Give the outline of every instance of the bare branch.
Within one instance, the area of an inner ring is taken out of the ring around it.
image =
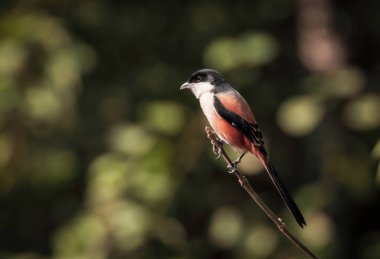
[[[225,151],[222,143],[217,136],[213,130],[206,126],[205,130],[209,139],[210,139],[213,146],[213,150],[218,156],[222,156],[227,163],[227,168],[233,168],[232,171],[237,178],[240,184],[247,192],[256,203],[261,209],[273,222],[284,235],[297,247],[303,252],[311,258],[318,259],[318,257],[312,252],[300,241],[292,234],[286,226],[282,219],[276,216],[262,200],[259,196],[254,190],[250,184],[247,178],[238,171],[234,166],[232,161]]]

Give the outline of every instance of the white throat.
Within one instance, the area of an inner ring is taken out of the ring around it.
[[[203,94],[211,91],[214,87],[213,85],[212,85],[208,82],[201,82],[194,84],[191,88],[191,90],[197,99],[199,99]]]

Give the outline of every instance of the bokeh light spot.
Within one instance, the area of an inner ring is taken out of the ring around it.
[[[25,49],[16,41],[10,40],[6,40],[1,42],[0,47],[0,75],[4,75],[15,74],[22,66],[24,62],[26,55]]]
[[[142,120],[147,127],[158,131],[164,133],[171,135],[177,134],[183,126],[185,122],[184,109],[180,104],[173,102],[169,102],[162,101],[160,102],[155,102],[145,103],[140,106],[140,115],[142,118]]]
[[[345,107],[344,114],[344,118],[347,125],[354,129],[359,130],[372,130],[376,128],[380,127],[380,96],[373,94],[366,94],[352,101]]]
[[[205,52],[204,58],[206,65],[224,71],[230,70],[242,65],[247,65],[258,66],[263,65],[273,60],[278,55],[278,45],[274,38],[268,34],[257,32],[249,32],[238,38],[232,38],[228,37],[222,38],[210,43]]]
[[[277,235],[278,234],[273,231],[274,230],[264,226],[258,226],[250,230],[244,242],[244,249],[250,257],[257,258],[269,258],[270,254],[273,252],[277,245],[278,240]]]
[[[312,247],[317,248],[322,248],[327,245],[333,240],[335,233],[334,225],[332,221],[329,216],[322,212],[316,212],[306,216],[308,223],[307,227],[299,231],[301,238],[308,244]]]
[[[121,203],[116,203],[112,209],[110,216],[111,224],[114,230],[115,238],[120,248],[126,251],[129,251],[134,249],[141,245],[144,241],[145,237],[151,226],[151,216],[149,212],[144,207],[137,203],[128,200]]]
[[[135,189],[136,194],[149,204],[155,204],[160,201],[162,201],[170,197],[172,193],[173,189],[172,182],[170,176],[167,172],[160,170],[159,171],[155,170],[147,170],[143,169],[139,171],[138,170],[137,175],[135,175],[132,180],[132,183]],[[154,182],[154,184],[149,184],[149,182]]]
[[[334,71],[326,76],[324,83],[322,87],[325,91],[330,93],[332,95],[338,97],[349,97],[353,96],[359,92],[364,86],[365,78],[363,74],[359,69],[351,67],[343,68],[339,70]]]
[[[27,90],[26,95],[26,107],[25,111],[33,118],[38,119],[44,121],[53,122],[57,120],[60,116],[64,109],[63,104],[63,100],[58,97],[51,88],[43,87],[32,87]]]
[[[56,233],[53,240],[53,248],[56,254],[58,254],[60,258],[85,258],[89,256],[92,258],[98,259],[105,258],[101,250],[102,239],[106,231],[102,223],[94,214],[86,213],[81,213],[78,217],[58,231]]]
[[[325,110],[321,103],[311,96],[305,96],[301,96],[293,97],[284,102],[280,107],[277,116],[277,121],[281,128],[287,133],[294,136],[303,136],[309,133],[317,127],[321,121],[324,115]]]
[[[331,98],[347,98],[352,97],[356,95],[363,89],[365,82],[365,76],[358,68],[352,67],[345,67],[340,69],[334,70],[327,73],[322,74],[313,74],[307,77],[303,82],[303,86],[304,88],[325,99]]]
[[[177,247],[178,246],[184,245],[186,240],[186,233],[184,228],[182,224],[177,220],[173,218],[168,218],[170,219],[163,220],[156,225],[157,229],[157,234],[160,239],[163,242],[168,245],[171,246]]]
[[[260,162],[256,157],[251,154],[246,154],[239,165],[239,169],[244,173],[249,175],[253,175],[257,174],[263,170],[263,168]]]
[[[109,135],[109,142],[111,149],[129,155],[142,155],[149,151],[152,147],[154,143],[154,137],[147,132],[144,128],[137,125],[127,124],[118,124],[117,126],[113,127]]]
[[[239,211],[237,209],[230,207],[221,207],[215,211],[212,217],[211,222],[209,228],[209,235],[211,239],[217,246],[225,248],[231,247],[236,244],[236,243],[241,236],[243,229],[243,225],[242,218]]]
[[[130,165],[127,160],[123,157],[119,155],[115,154],[108,154],[97,157],[92,163],[90,167],[89,180],[89,184],[87,192],[89,200],[93,203],[98,203],[110,201],[121,197],[124,192],[130,181],[128,173]]]
[[[222,71],[226,71],[236,66],[237,60],[237,55],[233,53],[239,49],[237,42],[233,39],[229,38],[223,38],[217,40],[209,45],[205,52],[205,63],[209,66],[218,69]]]

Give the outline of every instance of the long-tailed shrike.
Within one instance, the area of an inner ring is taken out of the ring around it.
[[[304,217],[283,183],[280,179],[275,169],[271,163],[262,138],[262,134],[257,124],[254,116],[250,107],[246,101],[224,78],[218,71],[210,69],[203,69],[194,73],[187,82],[182,85],[179,89],[190,89],[199,101],[202,109],[210,124],[220,139],[242,153],[237,161],[239,161],[247,151],[258,157],[275,186],[289,209],[294,216],[298,224],[302,227],[306,225]]]

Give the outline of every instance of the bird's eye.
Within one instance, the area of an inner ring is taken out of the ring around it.
[[[205,77],[205,75],[201,74],[195,74],[197,75],[193,75],[190,80],[190,82],[194,83],[198,83],[204,81]]]
[[[198,82],[202,81],[203,77],[202,75],[198,75],[195,77],[195,81]]]

